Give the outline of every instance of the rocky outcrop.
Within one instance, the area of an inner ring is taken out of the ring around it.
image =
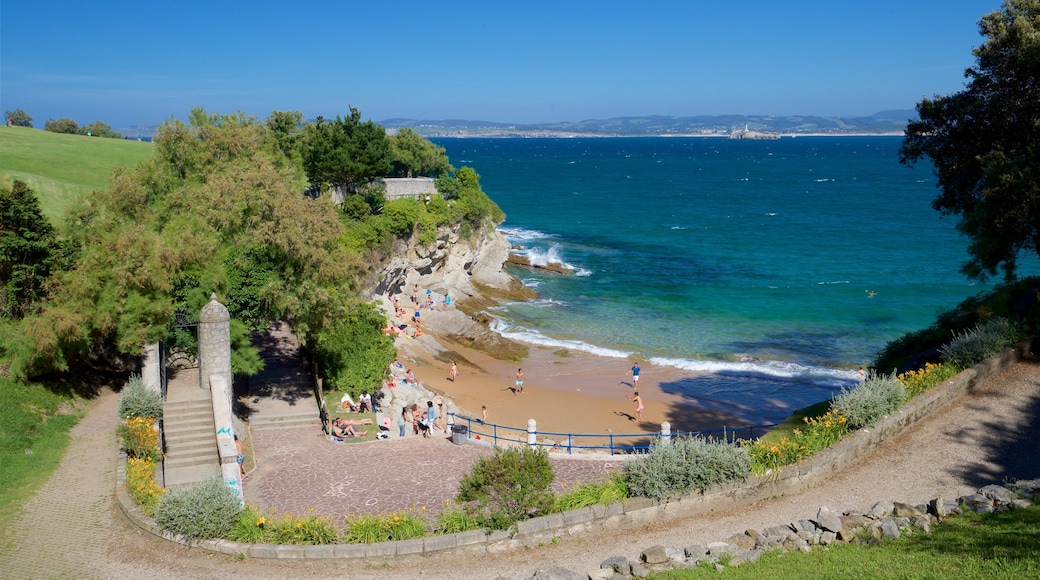
[[[503,270],[510,248],[506,238],[489,226],[478,230],[466,237],[462,236],[459,228],[442,227],[438,229],[437,239],[431,244],[421,244],[414,238],[395,242],[391,258],[383,269],[381,280],[375,289],[377,295],[404,292],[413,285],[432,290],[440,295],[449,294],[457,301],[480,295],[475,284],[505,291],[515,287],[520,282]]]
[[[719,542],[713,542],[705,546],[694,544],[682,548],[657,545],[644,548],[636,559],[614,556],[603,561],[599,569],[575,576],[573,571],[555,568],[552,576],[545,576],[543,569],[528,578],[566,578],[575,577],[625,579],[646,577],[650,572],[697,567],[706,562],[722,571],[724,560],[731,567],[758,560],[764,553],[775,550],[811,552],[814,547],[845,543],[869,543],[898,538],[903,534],[928,533],[948,515],[958,515],[964,512],[987,513],[1026,508],[1040,501],[1040,480],[1029,480],[999,485],[989,485],[972,494],[963,496],[954,501],[937,498],[923,504],[915,505],[883,500],[878,502],[866,513],[832,510],[823,505],[813,519],[804,519],[784,525],[771,526],[760,531],[752,529]]]
[[[536,264],[531,262],[527,257],[514,253],[509,253],[506,262],[512,265],[544,270],[560,274],[573,274],[573,270],[561,264],[557,263]]]
[[[374,290],[375,296],[384,300],[384,307],[389,308],[388,295],[408,295],[415,284],[424,292],[429,289],[442,300],[444,295],[451,295],[454,306],[424,320],[426,330],[440,338],[481,351],[499,359],[516,360],[526,355],[526,348],[490,330],[489,323],[493,319],[486,309],[497,304],[497,299],[505,298],[523,300],[535,297],[535,293],[522,285],[521,281],[505,271],[504,266],[510,254],[510,246],[504,236],[489,225],[464,237],[459,228],[441,227],[434,243],[424,245],[412,240],[396,242],[390,259],[382,270],[381,281]]]

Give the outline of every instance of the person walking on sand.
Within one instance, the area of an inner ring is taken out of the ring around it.
[[[632,375],[633,379],[633,388],[637,387],[641,370],[637,363],[632,366],[632,367],[628,373]]]
[[[641,397],[638,391],[635,391],[632,396],[626,395],[626,399],[634,402],[636,406],[634,412],[636,422],[642,423],[642,412],[644,408],[643,402]]]
[[[451,379],[452,383],[456,382],[459,375],[458,367],[456,362],[452,360],[450,369]]]
[[[516,387],[513,395],[523,393],[525,374],[520,367],[517,372],[512,378],[514,378]]]

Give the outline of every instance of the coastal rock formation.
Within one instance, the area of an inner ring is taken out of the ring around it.
[[[405,292],[413,283],[441,294],[450,294],[455,300],[480,295],[474,283],[491,288],[506,291],[515,287],[520,282],[502,269],[509,252],[509,244],[502,234],[491,228],[482,228],[464,238],[458,228],[440,227],[435,242],[427,245],[421,244],[414,238],[395,242],[391,258],[383,269],[381,281],[374,290],[376,294]]]
[[[439,296],[450,295],[454,306],[426,320],[426,329],[441,338],[505,359],[520,359],[527,350],[491,330],[489,324],[492,318],[487,309],[498,304],[499,299],[524,300],[535,298],[536,294],[503,269],[510,254],[510,245],[503,235],[489,225],[463,237],[460,228],[441,227],[433,244],[420,244],[415,238],[396,241],[391,257],[382,270],[379,284],[372,290],[389,311],[388,295],[407,294],[415,284],[424,291],[428,289]]]
[[[544,270],[567,275],[573,274],[573,270],[558,263],[536,264],[532,263],[527,257],[510,252],[507,257],[506,262],[513,265]]]

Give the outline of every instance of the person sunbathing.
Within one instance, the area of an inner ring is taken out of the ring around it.
[[[373,420],[369,418],[355,419],[338,417],[334,420],[334,424],[337,421],[345,425],[358,426],[369,425],[373,425]]]
[[[362,437],[366,435],[368,431],[356,431],[352,424],[341,418],[338,418],[331,423],[332,435],[343,438],[347,438]]]

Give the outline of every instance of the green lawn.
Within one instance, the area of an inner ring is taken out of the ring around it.
[[[0,127],[0,182],[7,187],[16,179],[23,181],[35,192],[40,200],[43,213],[56,225],[65,211],[76,199],[92,191],[107,188],[112,170],[121,167],[134,167],[151,158],[152,143],[133,140],[103,138],[53,133],[26,127]]]
[[[656,579],[679,580],[702,578],[723,578],[760,580],[764,578],[797,578],[801,579],[830,578],[958,578],[998,579],[1040,578],[1040,506],[1035,505],[1031,508],[992,514],[972,514],[948,519],[941,524],[932,526],[930,534],[918,533],[870,545],[840,545],[827,548],[816,546],[811,554],[801,553],[769,552],[757,562],[724,569],[720,574],[712,565],[688,571],[674,571],[650,576]]]
[[[0,378],[0,523],[0,550],[6,542],[5,532],[21,507],[49,477],[60,461],[70,441],[69,431],[84,414],[84,403],[69,395],[59,395],[39,384],[24,384],[8,378]]]

